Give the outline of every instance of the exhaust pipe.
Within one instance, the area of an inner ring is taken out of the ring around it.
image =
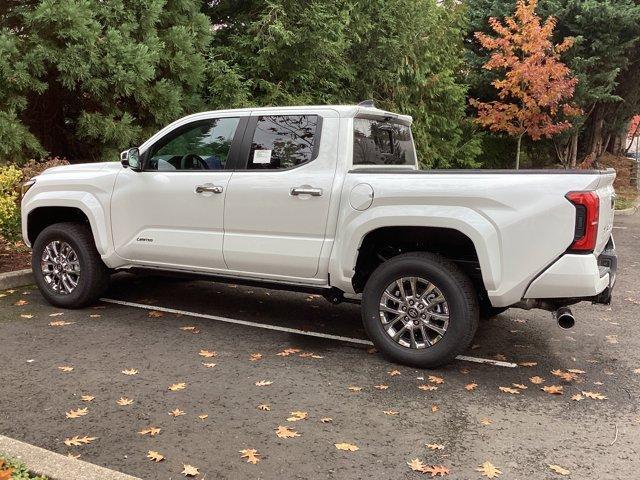
[[[561,307],[552,314],[557,323],[560,328],[564,329],[568,329],[572,328],[575,324],[575,319],[573,315],[571,310],[567,307]]]

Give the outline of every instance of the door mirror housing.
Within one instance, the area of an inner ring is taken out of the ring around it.
[[[141,171],[142,167],[139,150],[136,146],[125,151],[121,152],[120,157],[121,162],[124,167],[128,167],[135,171]]]

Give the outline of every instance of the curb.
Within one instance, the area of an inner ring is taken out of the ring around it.
[[[44,476],[50,480],[141,480],[141,479],[99,466],[77,459],[69,457],[4,436],[0,435],[0,451],[7,456],[25,463],[30,471],[34,474]]]
[[[0,273],[0,290],[26,286],[34,283],[33,273],[31,269],[23,269],[25,270],[11,271],[13,272]]]
[[[620,210],[616,210],[614,211],[614,215],[630,216],[631,215],[635,214],[636,212],[640,207],[640,200],[638,200],[634,206],[629,208]]]

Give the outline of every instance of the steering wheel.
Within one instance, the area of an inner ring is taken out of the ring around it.
[[[197,154],[190,153],[182,156],[180,168],[182,170],[205,170],[209,169],[208,164]],[[193,167],[197,165],[197,169]]]

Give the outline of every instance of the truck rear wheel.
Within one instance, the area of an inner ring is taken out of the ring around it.
[[[106,289],[109,281],[109,274],[96,249],[92,233],[88,226],[78,223],[58,223],[46,227],[38,236],[33,246],[32,253],[32,267],[36,283],[45,299],[53,305],[65,308],[80,308],[95,302]]]
[[[450,362],[470,345],[477,329],[479,314],[477,297],[471,280],[452,262],[431,253],[417,252],[397,256],[379,266],[369,278],[363,292],[362,309],[364,327],[377,349],[391,361],[422,368],[434,368]]]

